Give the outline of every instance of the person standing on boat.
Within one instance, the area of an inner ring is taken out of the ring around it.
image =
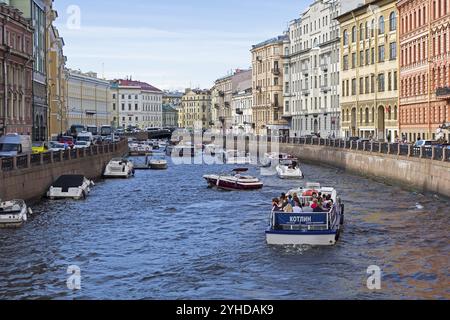
[[[301,207],[299,202],[295,201],[293,209],[293,213],[295,214],[299,214],[304,212],[303,211],[302,207]]]
[[[272,212],[279,212],[283,211],[279,204],[280,202],[278,198],[274,198],[272,201]]]

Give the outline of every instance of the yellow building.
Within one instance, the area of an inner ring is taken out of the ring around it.
[[[288,122],[282,118],[283,114],[283,106],[284,102],[283,97],[283,44],[287,36],[280,36],[278,37],[253,46],[251,51],[252,55],[252,68],[253,72],[252,76],[253,106],[252,110],[255,133],[259,135],[284,134],[289,131]]]
[[[380,0],[370,1],[366,0],[366,4],[341,15],[336,19],[340,22],[341,46],[340,56],[341,62],[341,89],[342,133],[345,137],[356,136],[375,139],[382,141],[394,141],[399,134],[398,123],[398,89],[399,85],[398,62],[398,34],[397,21],[398,13],[395,0]]]
[[[52,1],[49,0],[46,13],[48,26],[47,35],[47,46],[48,50],[47,59],[47,88],[49,109],[48,132],[50,140],[55,137],[64,132],[68,129],[67,116],[67,103],[66,98],[67,90],[66,86],[67,82],[65,70],[66,58],[63,52],[64,42],[63,38],[59,36],[59,32],[52,24],[58,16],[56,11],[52,9]]]
[[[191,129],[195,129],[197,124],[202,126],[203,129],[207,129],[211,120],[211,92],[208,90],[190,89],[186,89],[185,93],[182,98],[182,106],[179,110],[179,118],[178,122],[180,128]]]

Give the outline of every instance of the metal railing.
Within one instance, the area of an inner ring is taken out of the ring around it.
[[[438,146],[417,148],[409,144],[392,143],[370,142],[360,142],[336,139],[306,138],[289,138],[281,138],[269,139],[273,142],[288,143],[302,145],[314,145],[318,146],[353,150],[362,152],[377,153],[395,156],[400,156],[427,159],[437,161],[450,161],[450,149],[445,146]]]
[[[76,149],[54,152],[49,152],[37,154],[26,154],[13,157],[4,158],[0,158],[0,171],[6,172],[8,171],[28,169],[34,167],[78,159],[81,158],[95,156],[101,154],[113,153],[128,143],[124,138],[120,142],[101,145],[95,145],[85,149]]]

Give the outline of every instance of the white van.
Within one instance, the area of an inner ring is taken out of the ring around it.
[[[84,131],[80,133],[79,133],[77,137],[77,142],[85,142],[87,143],[87,147],[90,147],[93,143],[94,138],[92,133],[90,132]]]
[[[12,134],[8,134],[0,137],[0,157],[12,157],[23,154],[32,153],[32,148],[31,137],[27,135]]]

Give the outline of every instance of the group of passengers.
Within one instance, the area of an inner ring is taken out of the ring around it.
[[[272,211],[275,212],[293,213],[296,214],[306,212],[315,212],[313,213],[327,212],[334,206],[334,202],[331,195],[326,195],[319,192],[312,192],[312,201],[304,201],[302,202],[296,193],[287,195],[284,193],[281,194],[280,198],[274,198],[272,201]]]

